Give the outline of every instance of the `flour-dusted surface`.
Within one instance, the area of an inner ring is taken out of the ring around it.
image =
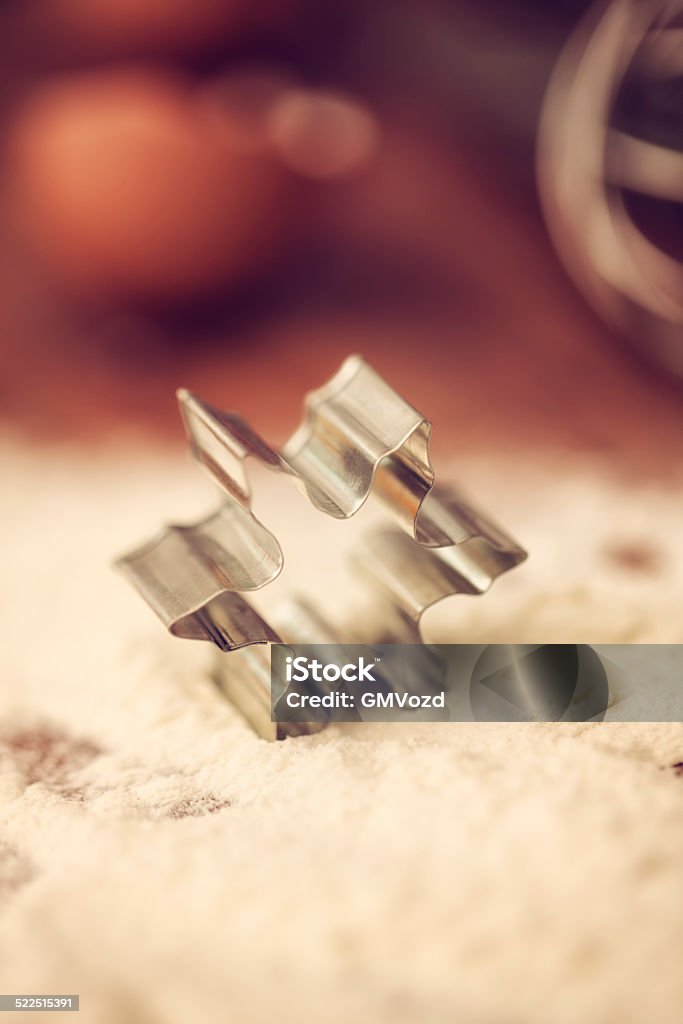
[[[683,778],[673,765],[683,760],[683,725],[532,725],[352,726],[272,746],[256,738],[207,680],[208,646],[173,640],[109,565],[112,557],[144,538],[164,519],[195,514],[208,494],[190,466],[122,447],[95,455],[61,450],[37,451],[5,443],[0,513],[4,583],[0,609],[0,986],[2,992],[80,992],[82,1021],[151,1024],[158,1022],[453,1022],[460,1024],[681,1024],[683,997]],[[540,467],[468,462],[455,471],[531,551],[531,559],[481,599],[457,598],[434,614],[430,627],[436,640],[683,641],[683,487],[620,482],[590,464]],[[279,517],[296,517],[300,499],[294,494],[278,507]],[[310,533],[300,559],[319,572]]]

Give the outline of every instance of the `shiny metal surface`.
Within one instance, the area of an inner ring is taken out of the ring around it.
[[[327,384],[307,397],[303,422],[281,451],[274,450],[239,417],[211,407],[183,389],[177,393],[192,455],[226,494],[216,513],[192,525],[169,525],[144,546],[123,556],[117,564],[173,635],[211,641],[224,653],[275,642],[347,642],[376,629],[374,639],[420,642],[420,618],[428,607],[452,594],[482,594],[499,575],[523,561],[527,554],[506,533],[470,506],[452,489],[434,487],[434,474],[429,455],[431,424],[359,357],[353,355]],[[248,470],[249,460],[292,479],[317,511],[341,520],[355,515],[371,494],[378,497],[394,525],[368,536],[352,555],[353,565],[362,576],[371,601],[358,622],[329,624],[307,602],[293,599],[277,631],[253,608],[245,594],[265,587],[279,575],[285,562],[278,540],[253,513]],[[269,657],[267,649],[242,651],[237,657],[220,656],[215,673],[220,686],[263,736],[274,738],[275,726],[270,722]]]
[[[538,166],[540,193],[550,233],[565,266],[592,304],[644,355],[683,380],[683,262],[680,257],[680,204],[683,200],[683,122],[680,105],[680,77],[683,64],[683,1],[671,0],[597,0],[564,48],[548,87],[539,129]],[[634,214],[633,197],[654,199],[647,216]],[[666,209],[668,228],[663,234],[661,224]]]

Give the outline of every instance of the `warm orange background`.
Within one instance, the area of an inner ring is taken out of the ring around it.
[[[299,0],[231,1],[32,0],[5,5],[0,19],[4,81],[0,334],[2,415],[13,426],[51,440],[71,438],[96,442],[114,431],[181,442],[173,392],[182,383],[215,403],[241,412],[275,442],[297,423],[302,392],[322,382],[349,352],[360,351],[434,423],[437,452],[598,450],[629,472],[665,474],[673,470],[683,430],[683,406],[677,386],[634,358],[586,306],[554,256],[538,211],[533,184],[533,123],[555,53],[582,4],[563,4],[541,16],[537,3],[478,6],[425,3],[325,5],[325,14]],[[321,176],[309,166],[338,144],[326,129],[324,104],[284,154],[261,136],[253,108],[234,107],[235,88],[256,79],[276,91],[305,87],[314,98],[331,91],[372,122],[374,135],[356,163]],[[464,56],[473,46],[483,69],[476,80]],[[534,59],[525,53],[529,32],[541,22]],[[508,74],[509,97],[496,76]]]

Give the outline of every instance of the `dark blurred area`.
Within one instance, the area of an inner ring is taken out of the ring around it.
[[[594,312],[556,257],[538,204],[535,171],[537,127],[546,89],[559,55],[589,5],[582,1],[328,0],[6,0],[0,18],[3,135],[0,341],[2,417],[10,427],[41,439],[98,442],[112,434],[151,439],[179,438],[173,391],[181,383],[223,407],[240,411],[276,442],[298,421],[300,393],[326,379],[349,352],[359,351],[435,423],[435,446],[443,452],[597,451],[628,472],[671,473],[683,430],[680,388],[659,359],[636,359],[623,341],[629,326]],[[642,102],[625,111],[648,122]],[[666,217],[665,239],[677,236]]]

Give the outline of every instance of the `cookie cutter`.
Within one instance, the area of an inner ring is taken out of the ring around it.
[[[277,643],[422,642],[420,624],[426,609],[454,594],[483,594],[498,576],[522,562],[527,554],[508,534],[472,506],[452,487],[437,486],[429,452],[431,423],[399,395],[360,356],[350,356],[328,383],[306,396],[303,423],[279,451],[269,446],[242,418],[209,405],[182,388],[177,396],[192,455],[224,492],[224,500],[213,514],[190,525],[167,525],[147,543],[120,558],[116,564],[174,636],[212,641],[218,650],[213,677],[219,687],[262,737],[273,739],[316,729],[313,725],[271,722],[270,645]],[[307,598],[290,601],[285,618],[275,626],[254,607],[247,596],[273,582],[283,569],[284,556],[277,538],[253,513],[248,461],[291,479],[317,511],[336,519],[348,519],[359,511],[371,494],[380,501],[392,524],[369,533],[351,553],[351,562],[371,596],[372,611],[355,622],[330,623]]]

